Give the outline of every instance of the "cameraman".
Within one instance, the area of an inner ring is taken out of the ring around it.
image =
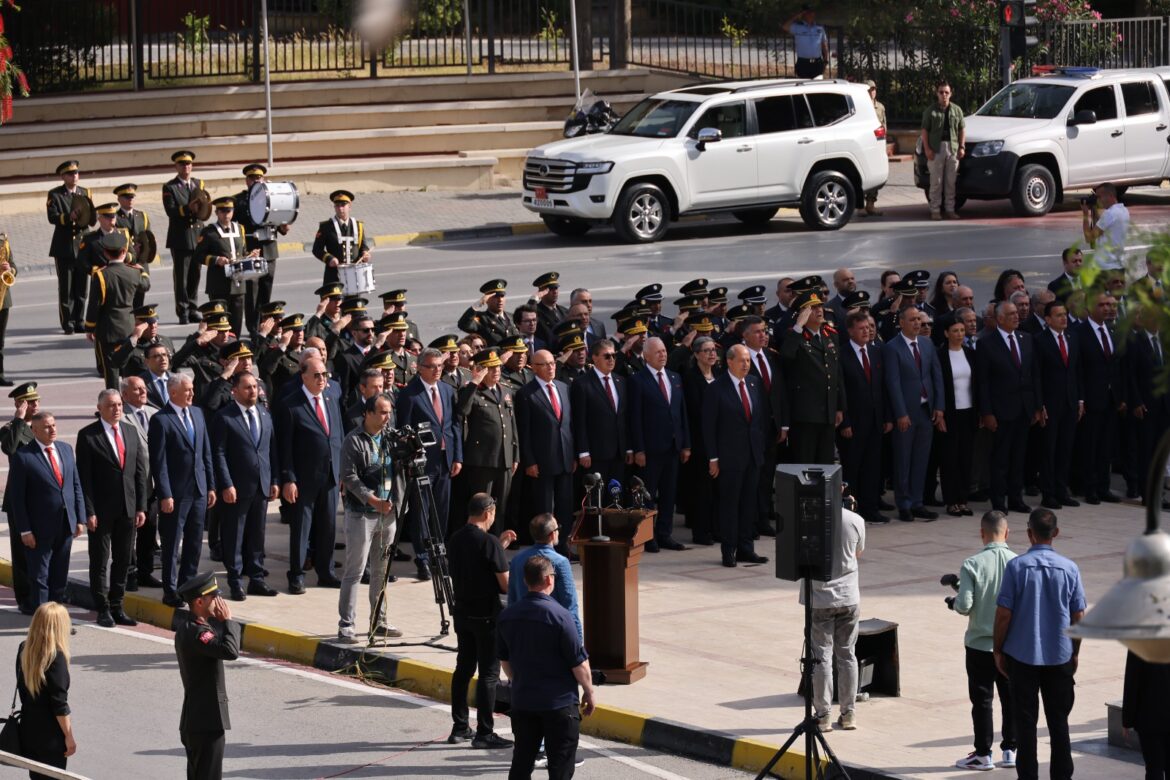
[[[1008,561],[1017,556],[1007,546],[1008,527],[1005,514],[999,511],[989,511],[983,515],[980,525],[980,534],[984,547],[979,553],[966,559],[962,564],[959,575],[944,575],[942,584],[954,587],[958,595],[945,599],[948,606],[960,615],[968,616],[968,627],[964,638],[969,695],[974,732],[974,751],[954,764],[959,768],[981,770],[995,769],[992,748],[994,729],[992,706],[995,688],[999,693],[1002,718],[1002,768],[1014,767],[1016,751],[1015,729],[1009,680],[997,671],[992,650],[996,605],[1004,569]]]
[[[1081,200],[1083,236],[1094,250],[1093,259],[1102,270],[1125,270],[1124,248],[1130,222],[1130,215],[1127,209],[1118,199],[1116,186],[1110,183],[1103,183],[1093,189],[1093,196]]]
[[[356,645],[355,619],[358,585],[368,564],[370,572],[369,597],[372,611],[377,604],[379,595],[386,582],[386,550],[396,535],[396,510],[393,500],[393,468],[385,437],[392,413],[392,403],[389,394],[379,393],[364,400],[362,425],[350,432],[343,443],[341,455],[341,479],[344,487],[345,557],[339,600],[339,620],[338,641]],[[383,598],[371,637],[401,637],[403,632],[386,622],[385,605],[387,600]]]

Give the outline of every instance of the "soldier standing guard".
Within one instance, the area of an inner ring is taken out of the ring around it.
[[[199,235],[193,261],[198,264],[205,264],[209,268],[206,281],[206,293],[209,299],[221,299],[225,301],[231,327],[237,335],[243,328],[245,288],[244,284],[235,282],[229,272],[229,265],[245,258],[259,256],[260,249],[247,250],[247,235],[242,225],[234,220],[235,199],[231,197],[220,197],[213,202],[216,218],[215,222],[203,228]]]
[[[229,607],[221,596],[213,572],[194,575],[178,589],[179,597],[190,604],[190,611],[177,611],[178,626],[175,635],[175,647],[184,690],[184,696],[179,732],[187,755],[187,777],[191,780],[217,780],[221,778],[226,729],[231,728],[223,664],[223,660],[236,660],[239,656],[241,637],[241,625],[232,619]]]
[[[149,277],[149,264],[155,261],[155,245],[148,215],[143,211],[134,209],[133,205],[136,194],[137,186],[133,182],[119,185],[113,192],[118,199],[118,208],[115,218],[115,225],[128,231],[132,247],[136,247],[139,236],[149,233],[151,238],[146,244],[146,250],[149,256],[140,256],[134,251],[135,261],[140,267],[145,275]],[[135,309],[144,305],[144,298],[140,296],[134,302]]]
[[[178,175],[163,185],[162,194],[164,208],[169,220],[166,245],[172,253],[175,304],[179,323],[200,322],[202,318],[197,309],[198,286],[200,278],[200,267],[193,257],[204,222],[189,210],[191,198],[205,190],[204,181],[191,175],[195,154],[189,151],[183,150],[174,153],[171,157]]]
[[[79,219],[83,216],[73,205],[75,196],[82,195],[92,205],[91,190],[78,185],[80,173],[78,160],[69,160],[58,165],[55,172],[61,177],[63,184],[50,190],[46,204],[48,220],[54,227],[49,254],[54,258],[58,282],[58,293],[60,325],[64,333],[69,334],[82,331],[88,270],[78,262],[81,249],[81,238],[88,225],[79,224]]]
[[[142,288],[149,288],[149,278],[135,266],[125,264],[129,243],[126,234],[120,229],[101,237],[100,246],[105,255],[106,266],[93,271],[85,327],[88,339],[95,343],[100,368],[107,389],[118,389],[120,379],[120,371],[134,347],[131,337],[136,327],[132,304]]]
[[[338,265],[370,262],[370,247],[365,235],[363,222],[350,218],[350,207],[355,198],[351,192],[344,190],[336,190],[330,194],[330,200],[334,204],[335,216],[319,223],[312,251],[313,256],[325,264],[323,284],[327,285],[339,281]]]
[[[260,308],[270,302],[279,252],[277,235],[288,235],[289,224],[270,226],[256,224],[252,216],[250,203],[252,190],[256,185],[265,183],[267,167],[257,162],[244,167],[243,171],[246,181],[246,188],[235,196],[235,219],[244,228],[247,235],[247,248],[249,252],[258,249],[260,254],[268,263],[267,274],[254,281],[247,281],[245,287],[245,319],[248,332],[253,339],[256,335]]]

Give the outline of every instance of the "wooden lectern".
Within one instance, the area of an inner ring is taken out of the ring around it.
[[[583,573],[583,613],[585,644],[592,667],[605,673],[608,683],[630,684],[645,676],[648,664],[639,660],[639,619],[638,568],[645,544],[653,538],[655,510],[615,509],[601,510],[601,535],[610,537],[608,541],[593,541],[599,535],[598,510],[583,510],[578,512],[570,542],[577,546]]]

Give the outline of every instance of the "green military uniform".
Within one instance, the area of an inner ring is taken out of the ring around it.
[[[501,384],[510,388],[513,392],[517,392],[525,385],[532,380],[534,374],[530,368],[526,367],[517,371],[505,368],[501,375]]]
[[[506,515],[514,466],[519,463],[519,446],[514,409],[513,391],[498,383],[491,388],[468,383],[457,391],[455,409],[463,423],[463,470],[460,477],[463,494],[454,501],[456,506],[465,506],[472,495],[482,492],[491,494],[496,501],[501,517]],[[490,369],[502,365],[495,350],[485,350],[475,356],[476,365]]]
[[[139,265],[145,275],[149,276],[150,270],[149,265],[157,258],[153,257],[139,257],[135,245],[135,240],[143,233],[151,232],[149,216],[142,210],[119,208],[115,216],[115,225],[128,231],[131,239],[131,251],[135,263]],[[113,191],[115,195],[133,194],[135,192],[134,185],[123,185]],[[144,299],[140,298],[135,300],[135,308],[143,306]]]
[[[192,334],[172,358],[172,372],[182,368],[189,368],[193,372],[194,398],[200,398],[212,381],[223,373],[218,358],[219,347],[211,343],[201,345],[198,341],[198,334]],[[226,313],[205,315],[209,330],[230,330]]]
[[[91,279],[91,286],[85,324],[86,332],[94,335],[99,365],[107,388],[118,388],[122,368],[133,346],[130,341],[135,325],[134,301],[140,290],[149,288],[150,279],[136,267],[120,262],[111,262],[107,267],[94,269]],[[122,231],[115,231],[100,238],[102,250],[119,251],[126,249],[129,243],[128,236]]]
[[[200,277],[200,264],[193,261],[193,254],[204,222],[190,213],[188,208],[192,195],[205,190],[205,181],[191,175],[186,181],[177,176],[163,185],[162,192],[163,206],[169,221],[165,246],[171,250],[176,311],[181,324],[189,320],[198,322],[200,316],[197,311],[198,286]],[[172,162],[193,162],[196,155],[183,149],[171,156]]]
[[[225,299],[232,329],[237,334],[241,333],[244,323],[246,288],[244,284],[236,284],[226,272],[227,266],[217,266],[217,257],[226,257],[233,261],[243,260],[248,252],[246,247],[247,233],[239,222],[231,222],[227,228],[222,228],[217,221],[204,227],[200,232],[192,263],[208,266],[205,288],[208,299]],[[223,199],[217,199],[216,204],[219,208]]]
[[[466,310],[460,318],[457,325],[459,329],[467,333],[474,333],[483,337],[489,346],[497,344],[507,338],[520,335],[516,327],[502,307],[498,313],[494,313],[487,308],[481,309],[474,305]],[[506,294],[507,282],[502,279],[494,279],[480,286],[480,292],[485,295],[503,298]]]
[[[457,390],[470,383],[471,377],[471,372],[467,369],[460,367],[456,367],[453,372],[443,371],[440,381],[450,385]]]
[[[846,411],[846,400],[844,386],[841,380],[840,358],[836,334],[827,327],[814,334],[806,328],[799,332],[790,329],[783,339],[780,350],[787,390],[782,416],[790,425],[789,443],[791,460],[796,463],[832,463],[837,414]],[[798,311],[805,306],[821,305],[819,295],[804,292],[794,308]]]
[[[71,218],[73,196],[79,194],[92,201],[92,192],[87,188],[78,185],[72,192],[62,184],[49,191],[46,206],[48,222],[54,226],[49,253],[55,262],[58,285],[59,317],[62,329],[68,334],[82,328],[89,269],[78,262],[81,249],[80,243],[87,226],[74,225]],[[78,161],[67,161],[56,168],[58,175],[79,170]]]

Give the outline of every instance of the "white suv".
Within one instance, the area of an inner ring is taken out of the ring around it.
[[[832,80],[771,80],[703,84],[655,94],[632,108],[610,132],[556,142],[532,150],[525,161],[522,204],[540,215],[551,231],[562,236],[580,236],[597,223],[611,222],[623,242],[652,242],[663,237],[671,221],[692,213],[729,212],[748,225],[763,225],[783,206],[798,206],[804,222],[815,229],[835,230],[848,223],[863,192],[883,186],[889,174],[885,135],[864,85]]]

